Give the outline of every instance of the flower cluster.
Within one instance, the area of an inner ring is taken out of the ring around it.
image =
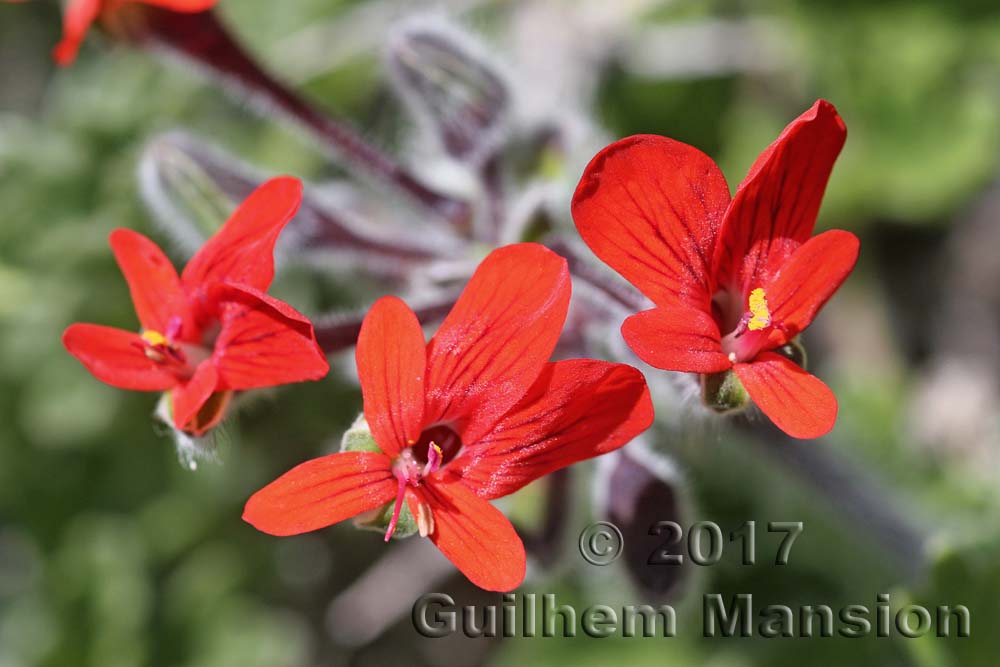
[[[566,246],[543,235],[544,244],[516,243],[495,249],[480,264],[428,343],[415,310],[394,295],[380,298],[346,340],[354,342],[364,410],[338,452],[302,463],[252,495],[242,518],[273,536],[299,534],[348,520],[383,531],[385,541],[415,533],[430,539],[470,581],[487,590],[508,591],[520,585],[526,572],[525,546],[509,520],[491,502],[577,462],[617,451],[653,424],[654,410],[644,376],[630,365],[584,358],[553,361],[570,306],[571,280]],[[805,370],[805,355],[798,337],[852,271],[860,249],[857,238],[844,230],[812,235],[826,183],[846,137],[845,125],[831,104],[821,100],[797,119],[761,154],[733,196],[715,162],[696,149],[663,136],[641,135],[619,140],[601,151],[584,171],[570,206],[577,230],[596,255],[651,300],[655,307],[627,317],[620,333],[638,357],[655,368],[697,374],[705,404],[719,412],[738,412],[753,402],[784,432],[796,438],[818,438],[833,429],[837,400],[827,385]],[[64,332],[64,346],[98,379],[123,389],[163,392],[167,416],[176,431],[198,437],[208,433],[226,417],[236,392],[324,378],[330,369],[311,322],[290,306],[266,294],[274,277],[274,244],[303,202],[300,181],[283,176],[261,184],[179,274],[155,242],[129,229],[112,232],[110,244],[129,287],[140,326],[138,332],[76,323]],[[93,22],[123,36],[152,36],[187,56],[211,61],[234,82],[258,87],[314,134],[454,227],[454,243],[438,249],[410,248],[412,263],[516,240],[517,226],[504,216],[495,143],[509,111],[503,80],[488,69],[463,67],[462,51],[433,31],[415,30],[399,39],[391,62],[411,104],[425,112],[445,152],[477,169],[492,199],[487,221],[476,221],[469,203],[442,195],[263,75],[229,38],[211,11],[216,0],[72,0],[65,11],[63,39],[53,54],[60,64],[70,63]],[[654,489],[673,502],[665,475],[651,476],[637,457],[618,453],[611,480],[620,490]],[[359,232],[334,235],[336,243],[366,243],[379,253],[395,243]],[[594,292],[628,305],[642,297],[621,295],[626,286],[600,285]],[[574,271],[593,285],[601,279],[574,257]],[[453,82],[451,98],[435,93],[441,80]]]

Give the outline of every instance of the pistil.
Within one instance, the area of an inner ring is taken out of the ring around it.
[[[428,445],[427,461],[422,467],[416,458],[412,447],[407,448],[402,451],[393,466],[392,471],[398,482],[396,497],[392,516],[388,525],[384,540],[388,542],[395,531],[405,498],[406,489],[407,485],[415,487],[420,485],[422,478],[435,472],[440,469],[443,459],[442,449],[433,441]],[[433,519],[430,513],[430,508],[421,503],[418,507],[418,524],[421,536],[425,536],[433,531]]]
[[[422,471],[422,476],[426,476],[440,469],[443,459],[443,453],[441,448],[435,443],[431,441],[428,451],[428,459]]]
[[[391,538],[396,528],[401,511],[406,489],[407,481],[404,477],[396,473],[398,484],[398,489],[392,516],[385,535],[384,541],[388,542]]]

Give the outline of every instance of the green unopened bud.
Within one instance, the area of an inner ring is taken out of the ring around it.
[[[689,559],[678,559],[666,567],[656,566],[668,564],[669,560],[663,558],[663,545],[669,531],[663,525],[665,521],[672,521],[679,525],[686,525],[690,515],[689,503],[679,471],[673,461],[648,447],[642,440],[637,440],[626,447],[601,458],[596,479],[598,517],[608,519],[621,530],[625,571],[644,599],[666,601],[677,597],[688,586],[698,570]],[[673,549],[684,549],[683,541]]]
[[[185,251],[192,255],[202,246],[205,240],[221,228],[239,203],[252,192],[257,184],[248,171],[236,158],[208,146],[205,141],[179,131],[158,135],[145,146],[139,172],[141,193],[145,202],[154,214],[154,219],[172,239]]]
[[[746,407],[749,401],[749,396],[741,382],[732,370],[725,371],[701,376],[702,396],[704,404],[716,412],[723,413],[741,410]]]
[[[341,451],[346,452],[357,451],[383,453],[376,443],[363,414],[360,414],[341,438]]]

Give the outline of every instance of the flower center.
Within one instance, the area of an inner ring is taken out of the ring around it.
[[[411,446],[414,454],[421,462],[428,462],[432,454],[432,443],[440,449],[441,465],[445,465],[455,458],[463,446],[460,436],[449,426],[442,424],[437,424],[425,429],[416,443]]]
[[[182,322],[181,318],[176,316],[170,319],[165,334],[149,328],[141,332],[142,349],[146,357],[161,365],[166,366],[180,378],[185,379],[190,378],[199,364],[211,356],[211,351],[202,346],[180,341]]]
[[[758,354],[767,344],[771,328],[783,328],[781,323],[773,319],[769,307],[765,290],[759,287],[752,290],[748,296],[745,308],[734,327],[722,340],[723,350],[733,363],[750,360]],[[727,303],[725,298],[717,298],[717,302]],[[736,317],[733,313],[730,323]]]
[[[453,459],[462,448],[461,439],[451,427],[439,424],[425,429],[418,440],[400,452],[393,464],[392,471],[398,482],[396,498],[392,516],[385,535],[385,541],[389,541],[395,531],[406,493],[407,486],[418,487],[421,483],[422,479],[436,472]],[[425,537],[433,532],[434,526],[431,509],[426,503],[420,502],[417,508],[417,524],[421,536]]]

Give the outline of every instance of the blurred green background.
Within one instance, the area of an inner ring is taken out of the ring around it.
[[[127,290],[106,243],[113,228],[132,227],[171,247],[141,202],[136,171],[145,140],[163,130],[186,127],[265,169],[319,181],[342,174],[286,123],[253,113],[196,72],[91,33],[74,67],[56,70],[48,55],[60,32],[58,6],[40,1],[0,7],[0,667],[95,665],[279,666],[357,664],[500,664],[781,666],[845,664],[983,667],[996,664],[1000,618],[1000,264],[1000,201],[996,189],[1000,140],[1000,8],[986,0],[697,2],[528,0],[428,4],[480,38],[504,69],[528,123],[545,119],[579,128],[561,179],[566,202],[587,157],[610,139],[638,132],[661,133],[698,146],[718,160],[734,188],[758,152],[819,96],[834,102],[849,127],[848,140],[827,191],[819,226],[851,229],[863,239],[860,267],[818,320],[808,340],[817,371],[839,395],[841,417],[829,438],[794,445],[823,450],[859,473],[872,501],[927,539],[928,557],[885,546],[884,528],[844,514],[841,501],[761,446],[759,431],[669,423],[654,436],[657,448],[676,457],[692,510],[685,520],[710,519],[732,529],[746,520],[806,522],[787,568],[768,566],[771,542],[760,543],[761,566],[739,566],[736,554],[690,578],[677,639],[422,640],[407,619],[414,596],[390,580],[368,597],[388,628],[377,642],[344,635],[332,603],[386,551],[379,536],[342,526],[284,541],[258,533],[239,519],[249,494],[298,462],[330,450],[361,407],[357,388],[336,373],[320,383],[280,388],[257,401],[226,426],[218,462],[184,469],[169,438],[150,420],[156,397],[111,389],[94,380],[61,348],[60,332],[75,320],[135,328]],[[381,47],[392,21],[424,11],[415,1],[222,0],[220,12],[231,29],[276,73],[383,146],[418,164],[409,123],[381,68]],[[876,593],[893,593],[893,603],[964,604],[972,611],[972,637],[965,639],[704,639],[698,609],[702,592],[753,593],[756,603],[874,605]],[[646,601],[620,567],[594,568],[580,559],[571,542],[589,520],[592,478],[582,465],[558,567],[533,570],[522,591],[552,592],[575,607]],[[350,278],[312,266],[290,266],[275,284],[275,293],[311,315],[337,304],[361,304]],[[512,509],[527,522],[538,509],[537,491],[528,488]],[[482,599],[453,577],[437,586],[467,604]],[[841,481],[845,506],[857,494],[850,476]]]

